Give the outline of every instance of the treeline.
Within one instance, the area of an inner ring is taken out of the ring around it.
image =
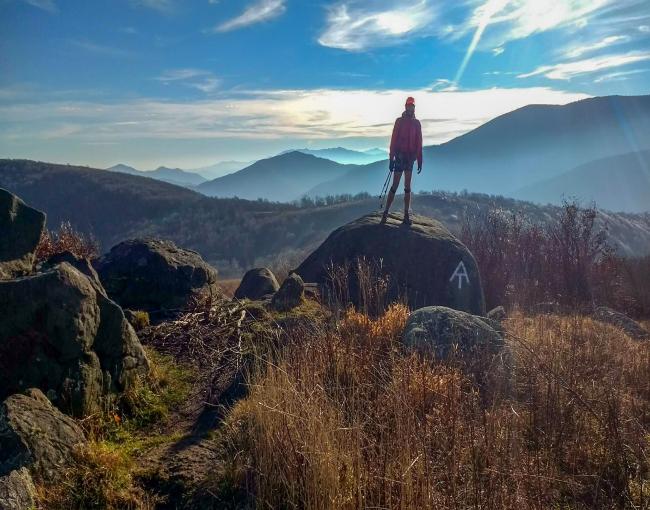
[[[292,202],[295,205],[302,208],[310,208],[327,206],[367,199],[373,196],[367,192],[361,192],[356,194],[346,194],[328,195],[324,197],[316,197],[304,196],[299,200]]]

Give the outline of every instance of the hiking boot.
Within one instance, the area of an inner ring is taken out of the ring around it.
[[[405,225],[412,225],[412,221],[409,214],[407,212],[404,216],[402,223]]]

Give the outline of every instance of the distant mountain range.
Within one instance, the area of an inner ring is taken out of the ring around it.
[[[386,159],[387,151],[379,148],[374,148],[363,151],[356,151],[340,147],[335,148],[319,149],[297,149],[296,151],[322,158],[328,159],[341,164],[367,164]],[[286,150],[279,154],[282,155],[291,152],[295,150]]]
[[[284,260],[299,263],[306,252],[316,247],[335,228],[377,208],[376,198],[351,201],[325,207],[300,208],[286,203],[210,198],[185,188],[143,177],[89,168],[21,160],[0,160],[0,186],[22,197],[28,204],[46,212],[48,227],[55,230],[62,221],[71,221],[75,228],[96,235],[105,251],[121,240],[138,236],[151,236],[174,240],[181,246],[196,250],[224,274],[239,276],[244,270]],[[412,199],[415,212],[438,219],[454,232],[459,232],[466,211],[479,211],[494,207],[517,212],[534,221],[546,221],[558,215],[559,208],[486,195],[437,193],[432,195],[417,195]],[[622,254],[639,255],[650,253],[650,214],[617,214],[604,211],[598,217],[599,225],[608,224],[610,240],[619,247]],[[314,158],[300,153],[302,158]]]
[[[546,203],[557,204],[564,198],[576,198],[584,202],[595,202],[600,208],[633,212],[650,211],[650,151],[641,151],[599,159],[581,165],[570,171],[514,191],[513,196],[525,200]]]
[[[286,202],[298,199],[308,190],[322,182],[324,178],[335,178],[346,174],[349,170],[357,167],[353,165],[342,165],[333,161],[297,151],[294,151],[270,158],[261,160],[242,170],[202,184],[196,187],[196,190],[209,196],[224,197],[236,197],[253,200],[261,197],[276,201]]]
[[[187,170],[189,171],[198,174],[208,180],[215,179],[240,170],[249,166],[254,162],[250,161],[248,162],[234,161],[222,161],[208,166],[197,168]]]
[[[650,96],[611,96],[583,100],[563,106],[549,105],[530,105],[498,117],[466,134],[440,145],[424,147],[424,168],[422,173],[414,177],[412,187],[416,190],[470,191],[516,197],[522,196],[531,201],[559,203],[568,190],[575,196],[593,197],[599,206],[622,211],[650,210],[650,200],[645,206],[641,197],[650,195],[650,177],[638,167],[639,161],[634,157],[620,157],[608,171],[599,166],[598,160],[650,150]],[[317,159],[297,158],[284,153],[229,175],[226,180],[215,180],[197,187],[199,191],[215,196],[244,196],[248,198],[264,198],[274,201],[296,200],[305,194],[312,197],[366,192],[378,194],[389,168],[386,159],[363,165],[324,164]],[[607,182],[617,182],[617,193],[602,193],[597,186],[608,189]],[[585,179],[590,165],[601,172],[596,180]],[[276,180],[288,178],[291,184],[279,188],[273,184]],[[328,150],[311,152],[323,155],[328,154]],[[562,184],[566,178],[568,188]]]
[[[191,172],[176,168],[170,168],[162,166],[150,171],[142,171],[124,164],[117,164],[105,170],[151,178],[169,183],[187,187],[195,186],[207,181],[206,178],[196,173]]]

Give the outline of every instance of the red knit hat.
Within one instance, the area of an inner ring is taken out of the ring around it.
[[[406,101],[405,106],[407,106],[411,104],[414,106],[415,106],[415,99],[412,97],[408,97]]]

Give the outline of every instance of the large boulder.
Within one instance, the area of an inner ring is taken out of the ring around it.
[[[100,279],[109,296],[125,308],[153,313],[166,313],[179,311],[187,307],[194,297],[207,293],[218,294],[217,279],[217,271],[203,260],[198,253],[177,247],[172,241],[152,239],[135,239],[120,243],[95,262]]]
[[[60,475],[63,468],[71,464],[75,449],[86,441],[83,431],[75,421],[55,408],[39,389],[30,389],[24,394],[13,394],[0,405],[0,476],[9,475],[12,471],[26,467],[33,473],[46,480],[54,480]]]
[[[279,289],[279,285],[274,275],[269,269],[264,267],[252,269],[246,272],[233,296],[237,299],[245,299],[258,300],[269,294],[273,294]]]
[[[26,274],[32,270],[35,258],[35,251],[38,245],[45,223],[45,214],[26,205],[21,199],[5,190],[0,188],[0,279],[9,278]]]
[[[0,399],[34,386],[43,390],[61,410],[77,415],[89,415],[99,408],[104,399],[127,388],[137,374],[148,371],[148,362],[142,347],[133,329],[126,320],[121,308],[106,296],[100,286],[66,262],[44,272],[17,279],[0,281],[0,309],[4,316],[0,323]]]
[[[36,491],[32,478],[29,472],[26,468],[21,468],[11,472],[4,476],[0,476],[0,510],[32,510],[36,508],[36,502],[37,498]]]
[[[388,279],[387,299],[391,301],[406,297],[409,306],[413,309],[431,305],[442,305],[480,315],[486,313],[482,285],[476,261],[470,251],[439,222],[421,215],[412,215],[412,226],[401,224],[401,217],[392,213],[385,224],[380,224],[381,214],[373,213],[362,217],[335,230],[295,271],[306,281],[320,283],[325,289],[330,285],[329,266],[348,267],[347,282],[350,298],[357,307],[360,300],[359,279],[355,272],[356,261],[364,259],[372,264],[380,274]]]
[[[301,277],[294,272],[287,277],[278,291],[273,296],[271,300],[271,305],[275,310],[283,312],[288,311],[298,306],[302,303],[304,296],[304,283]]]

